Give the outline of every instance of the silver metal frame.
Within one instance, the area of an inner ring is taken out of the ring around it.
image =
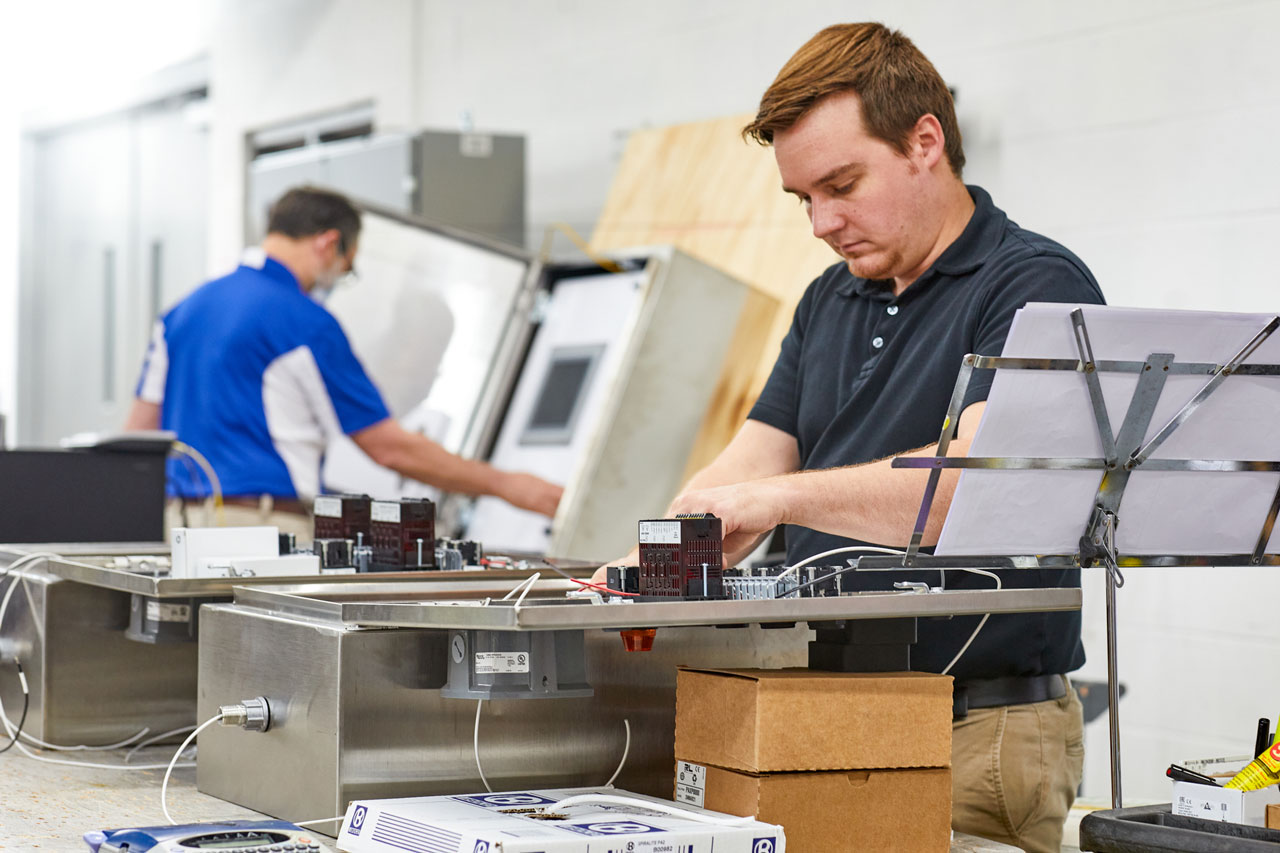
[[[894,468],[928,468],[930,474],[908,550],[903,558],[859,558],[858,569],[883,570],[910,568],[1087,568],[1099,563],[1107,569],[1107,625],[1110,747],[1113,809],[1122,807],[1118,704],[1119,698],[1116,591],[1125,584],[1121,567],[1152,567],[1230,565],[1280,565],[1280,555],[1265,553],[1280,509],[1280,488],[1263,522],[1256,548],[1248,555],[1120,555],[1114,543],[1118,509],[1130,476],[1135,470],[1221,472],[1250,471],[1280,471],[1279,460],[1156,460],[1149,457],[1230,376],[1280,376],[1280,364],[1242,364],[1280,325],[1280,316],[1274,317],[1225,364],[1177,362],[1173,353],[1151,353],[1145,361],[1096,361],[1081,308],[1070,314],[1079,360],[991,357],[969,354],[963,360],[934,457],[897,457],[891,463]],[[1095,508],[1075,554],[954,558],[937,558],[919,553],[942,471],[949,468],[999,470],[1098,470],[1103,472],[1095,500]],[[1067,370],[1084,374],[1095,422],[1104,452],[1103,458],[1049,457],[946,457],[974,369]],[[1147,443],[1142,444],[1168,375],[1204,375],[1209,380]],[[1098,379],[1099,372],[1140,374],[1119,432],[1113,434]]]
[[[539,596],[561,595],[572,587],[568,581],[556,578],[537,582],[524,604],[488,598],[494,593],[493,581],[449,584],[405,581],[330,587],[326,584],[235,587],[236,605],[339,622],[351,627],[383,627],[464,630],[526,631],[679,627],[1004,613],[1078,610],[1081,605],[1081,590],[1072,588],[985,590],[958,590],[935,592],[875,592],[829,597],[700,601],[695,607],[684,601],[601,604],[590,599],[572,600]]]

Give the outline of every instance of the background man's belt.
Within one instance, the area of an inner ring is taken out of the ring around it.
[[[953,719],[965,718],[970,709],[1025,704],[1058,699],[1066,694],[1067,686],[1065,676],[1058,674],[1049,675],[976,679],[955,682],[953,693]]]

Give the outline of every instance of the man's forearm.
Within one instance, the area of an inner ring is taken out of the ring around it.
[[[794,524],[849,538],[901,547],[907,544],[916,523],[929,472],[923,469],[894,469],[890,458],[837,469],[802,472],[777,478],[784,494],[783,503],[787,508],[783,523]],[[954,492],[959,471],[943,470],[924,536],[925,545],[936,542]],[[949,455],[965,455],[968,442],[952,442]],[[905,455],[931,456],[937,454],[935,445]]]
[[[405,431],[401,446],[392,451],[381,463],[402,475],[431,485],[444,491],[476,496],[485,495],[503,495],[506,473],[480,461],[466,459],[451,453],[435,442],[423,436]]]
[[[739,484],[690,492],[675,501],[674,512],[712,512],[725,520],[725,552],[739,558],[759,537],[779,524],[794,524],[849,538],[901,547],[909,542],[928,477],[927,470],[892,468],[890,458],[855,466],[778,475]],[[926,544],[936,541],[955,487],[958,471],[944,471],[924,539]],[[968,448],[968,439],[952,441],[948,455],[964,455]],[[930,446],[905,455],[935,455],[937,446]]]

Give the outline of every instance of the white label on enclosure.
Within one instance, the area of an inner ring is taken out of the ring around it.
[[[639,543],[680,544],[680,521],[640,521],[639,526]]]
[[[705,792],[706,767],[680,760],[677,764],[676,793],[675,799],[680,802],[702,808],[704,804]]]
[[[530,669],[529,664],[529,655],[525,652],[476,652],[475,657],[475,673],[483,674],[528,673]]]
[[[314,516],[341,518],[341,499],[334,497],[317,497],[314,502]]]
[[[459,142],[459,149],[462,156],[470,157],[485,158],[492,156],[493,150],[493,137],[488,134],[466,133],[461,135]]]
[[[371,520],[376,521],[399,523],[401,519],[400,508],[400,504],[392,502],[373,502],[371,506]]]
[[[191,615],[191,606],[183,604],[163,604],[153,599],[146,602],[146,617],[149,622],[188,622]]]

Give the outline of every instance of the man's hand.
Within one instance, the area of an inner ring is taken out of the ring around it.
[[[731,567],[750,553],[763,537],[779,525],[788,522],[787,487],[788,475],[784,475],[689,492],[678,497],[671,508],[673,514],[710,512],[722,520],[724,564]]]
[[[507,473],[503,477],[496,495],[516,507],[539,513],[549,517],[554,517],[563,493],[562,487],[527,473]]]
[[[618,559],[612,560],[607,562],[598,568],[592,575],[591,582],[602,585],[607,584],[607,568],[611,566],[639,566],[639,546],[631,550],[628,554]]]

